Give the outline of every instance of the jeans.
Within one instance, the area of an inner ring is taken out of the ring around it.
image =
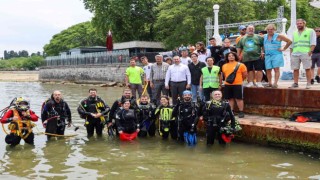
[[[192,101],[195,102],[197,101],[197,97],[199,94],[200,99],[203,100],[204,100],[203,94],[202,90],[199,89],[199,85],[193,85],[192,83],[191,87],[192,97]]]

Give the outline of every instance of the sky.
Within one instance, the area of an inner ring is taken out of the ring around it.
[[[23,50],[27,50],[29,54],[39,52],[37,51],[43,52],[43,46],[49,43],[53,35],[57,34],[71,26],[79,23],[91,20],[93,16],[89,11],[85,9],[82,0],[1,0],[0,5],[0,58],[3,57],[4,50],[10,51],[11,50],[18,51]]]

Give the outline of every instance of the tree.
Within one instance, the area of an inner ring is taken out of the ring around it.
[[[154,24],[156,17],[156,13],[157,13],[155,8],[161,0],[102,0],[98,1],[94,0],[83,0],[85,7],[95,14],[92,20],[93,25],[97,28],[100,34],[105,36],[110,28],[113,32],[113,38],[115,42],[119,42],[137,40],[146,40],[153,41],[155,36],[154,28]]]
[[[159,4],[158,11],[157,20],[155,26],[157,34],[157,40],[162,41],[167,49],[172,49],[181,45],[182,44],[186,45],[190,43],[194,44],[198,41],[205,41],[205,21],[207,17],[213,17],[213,11],[212,6],[215,4],[219,4],[220,6],[219,18],[220,24],[225,23],[230,23],[241,22],[250,20],[254,19],[255,16],[253,7],[254,5],[252,1],[242,0],[231,0],[227,1],[221,0],[174,0],[166,0]]]
[[[84,46],[105,46],[105,37],[103,36],[99,36],[95,28],[93,28],[90,22],[85,22],[72,26],[65,30],[64,30],[58,34],[54,35],[50,41],[50,43],[45,45],[44,48],[44,53],[49,56],[52,56],[57,55],[61,52],[66,51],[73,48]]]

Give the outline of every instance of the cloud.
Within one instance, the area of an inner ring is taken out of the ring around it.
[[[83,1],[79,0],[1,0],[0,13],[0,22],[1,26],[0,35],[0,57],[3,57],[3,50],[12,50],[17,51],[22,50],[26,50],[30,53],[39,51],[43,52],[43,46],[49,42],[53,35],[54,35],[69,27],[78,23],[87,21],[91,19],[93,15],[88,11],[84,9]]]

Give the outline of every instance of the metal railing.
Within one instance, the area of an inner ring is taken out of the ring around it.
[[[128,50],[117,50],[119,51],[101,52],[80,54],[78,54],[56,56],[54,56],[46,57],[45,62],[45,66],[68,66],[87,65],[96,65],[109,64],[118,63],[116,64],[123,63],[128,63],[130,59]]]

